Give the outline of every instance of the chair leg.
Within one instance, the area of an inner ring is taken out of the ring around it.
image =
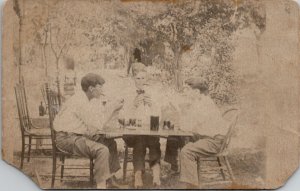
[[[92,157],[90,160],[90,183],[92,187],[94,180],[94,171],[93,173],[94,169],[94,162]]]
[[[21,156],[20,169],[23,169],[24,158],[25,150],[25,138],[23,134],[22,137],[22,147]]]
[[[225,174],[223,169],[222,168],[222,164],[220,158],[221,157],[217,157],[217,161],[220,168],[220,171],[224,181],[226,180]]]
[[[178,151],[177,161],[178,169],[179,174],[181,171],[181,161],[180,157],[181,149],[179,146]]]
[[[234,178],[233,172],[230,165],[228,160],[226,156],[223,156],[225,162],[228,170],[231,181],[234,182],[235,180],[235,176]]]
[[[28,152],[27,156],[28,154],[27,162],[30,162],[31,148],[32,141],[32,137],[30,135],[29,137],[29,143],[28,148]]]
[[[123,165],[123,180],[125,183],[126,180],[127,168],[127,164],[128,160],[127,162],[128,158],[128,146],[125,146],[125,151]]]
[[[61,164],[62,162],[61,169],[61,183],[63,180],[64,173],[65,161],[65,157],[62,153],[61,158]]]
[[[197,168],[198,182],[198,188],[201,189],[201,185],[200,182],[201,184],[200,176],[201,178],[200,173],[201,168],[200,170],[201,166],[201,159],[199,158],[198,157],[196,161],[197,163]]]
[[[54,150],[53,155],[53,162],[52,171],[52,175],[51,188],[54,188],[55,179],[56,169],[56,154]]]

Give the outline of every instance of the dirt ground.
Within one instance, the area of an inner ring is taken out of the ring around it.
[[[246,149],[239,149],[231,152],[228,157],[231,166],[235,177],[235,182],[231,185],[216,184],[211,187],[200,187],[203,188],[228,188],[232,187],[249,188],[247,189],[262,187],[264,183],[264,167],[265,157],[263,151],[257,151]],[[33,156],[47,156],[50,158],[34,158],[29,162],[25,161],[23,170],[25,174],[29,176],[35,183],[39,184],[41,188],[50,188],[51,180],[52,159],[50,153],[34,153]],[[89,182],[89,170],[84,169],[82,170],[65,170],[65,180],[62,181],[58,180],[55,183],[55,188],[64,189],[80,189],[87,188],[94,189],[96,184],[92,185]],[[161,166],[161,180],[162,182],[161,189],[176,189],[179,185],[179,175],[170,175],[170,165],[163,161],[163,157],[162,155]],[[133,188],[133,168],[131,163],[129,162],[126,181],[123,181],[123,171],[121,168],[116,175],[119,182],[126,188]],[[152,189],[152,179],[151,170],[146,166],[147,169],[143,177],[145,189]],[[85,159],[67,159],[65,164],[77,164],[89,166],[89,160]],[[20,164],[20,152],[14,154],[15,156],[14,165],[18,167]],[[120,151],[119,155],[121,167],[123,163],[124,153]],[[203,174],[201,178],[204,184],[209,175]],[[78,175],[87,177],[68,177],[67,176],[74,176]],[[58,168],[57,175],[58,177],[60,175],[60,171]],[[215,177],[220,176],[216,173]]]

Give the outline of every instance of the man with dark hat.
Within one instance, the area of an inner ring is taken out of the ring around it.
[[[57,147],[70,153],[89,158],[90,157],[94,158],[95,177],[98,189],[106,189],[106,181],[114,175],[120,168],[117,152],[117,146],[115,141],[98,135],[101,130],[108,127],[107,126],[112,118],[117,115],[119,110],[123,108],[123,100],[119,100],[114,103],[109,112],[103,113],[103,110],[100,105],[98,108],[92,107],[92,100],[96,99],[100,99],[104,96],[103,87],[105,80],[100,75],[89,73],[82,78],[81,83],[82,91],[78,92],[73,96],[64,104],[54,120],[54,128],[57,133]]]

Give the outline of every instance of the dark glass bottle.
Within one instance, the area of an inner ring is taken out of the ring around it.
[[[43,103],[42,101],[39,107],[39,116],[44,116],[45,114],[45,106],[44,108]]]

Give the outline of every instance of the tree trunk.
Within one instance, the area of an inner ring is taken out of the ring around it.
[[[19,66],[18,64],[19,68],[19,81],[21,84],[22,78],[22,33],[23,23],[23,19],[21,15],[20,14],[19,21]]]
[[[60,58],[58,58],[60,57],[56,58],[56,63],[55,61],[56,65],[56,74],[57,72],[56,76],[58,80],[60,75],[59,66],[59,62]]]
[[[125,51],[123,52],[125,53],[124,58],[124,65],[126,69],[126,74],[128,75],[130,71],[130,48],[126,46],[124,46]]]
[[[42,48],[43,58],[45,65],[45,73],[46,79],[48,76],[48,66],[46,54],[46,49],[45,51],[46,47],[44,45]]]
[[[18,67],[18,74],[19,82],[20,84],[22,80],[22,76],[21,61],[22,56],[21,53],[21,46],[22,42],[21,44],[22,38],[21,39],[22,29],[22,23],[23,25],[22,18],[20,3],[20,0],[14,0],[13,3],[13,8],[16,14],[19,19],[19,23],[18,38],[19,38],[18,45],[19,51],[18,53],[19,55],[17,67]]]
[[[61,102],[62,95],[61,97],[60,83],[59,77],[58,75],[56,80],[57,86],[57,90],[58,98],[59,106],[61,106],[62,100]]]
[[[176,90],[178,91],[182,91],[183,89],[183,83],[182,70],[182,66],[181,61],[182,53],[181,48],[179,48],[175,51],[175,61],[174,59],[175,63],[174,62],[175,66],[175,72],[174,70],[175,78],[175,82]]]
[[[56,73],[57,71],[56,79],[57,89],[58,97],[59,105],[61,105],[61,95],[60,84],[60,80],[59,76],[60,76],[59,66],[59,62],[60,58],[58,58],[60,57],[56,58]]]

